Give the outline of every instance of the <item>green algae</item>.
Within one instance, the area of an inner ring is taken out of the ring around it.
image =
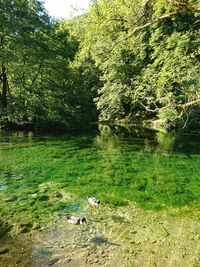
[[[6,224],[17,225],[21,222],[22,218],[33,223],[45,224],[53,216],[54,212],[78,212],[85,204],[87,195],[94,195],[100,199],[104,205],[117,206],[126,206],[129,201],[135,202],[147,210],[161,211],[166,209],[188,207],[183,214],[189,214],[198,209],[200,197],[200,142],[197,136],[180,136],[149,131],[138,132],[124,131],[120,129],[106,129],[101,126],[101,131],[96,135],[88,135],[42,136],[31,133],[8,133],[0,135],[1,146],[0,155],[0,214]]]

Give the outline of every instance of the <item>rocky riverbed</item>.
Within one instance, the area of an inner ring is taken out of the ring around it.
[[[27,225],[21,225],[21,229],[25,229],[15,234],[11,231],[1,239],[0,252],[0,267],[12,267],[16,266],[23,267],[49,267],[53,266],[58,267],[81,267],[92,266],[97,267],[101,266],[118,267],[150,267],[154,266],[165,267],[171,266],[182,267],[195,267],[200,266],[200,213],[197,211],[188,217],[185,210],[175,210],[160,212],[147,211],[140,208],[135,204],[131,203],[124,207],[113,208],[102,205],[97,208],[89,207],[82,211],[82,215],[87,216],[87,223],[80,225],[70,225],[65,218],[65,214],[55,214],[51,221],[43,227]]]

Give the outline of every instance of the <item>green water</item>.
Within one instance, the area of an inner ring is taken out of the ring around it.
[[[73,135],[39,135],[31,133],[1,133],[0,138],[0,200],[1,236],[9,229],[10,225],[26,219],[33,224],[39,222],[47,222],[49,217],[55,212],[78,213],[81,209],[87,195],[93,195],[100,199],[103,205],[114,206],[125,206],[130,201],[136,202],[145,209],[162,211],[168,209],[186,207],[189,212],[199,208],[200,192],[200,140],[198,135],[177,135],[166,133],[161,133],[150,130],[125,129],[117,127],[100,126],[98,133]]]

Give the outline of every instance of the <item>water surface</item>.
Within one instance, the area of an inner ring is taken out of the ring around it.
[[[175,210],[180,214],[189,218],[199,209],[200,191],[200,140],[198,135],[180,135],[169,133],[164,133],[142,129],[126,129],[115,126],[100,125],[98,132],[94,134],[58,135],[42,135],[20,132],[0,134],[0,238],[10,232],[17,234],[29,233],[33,229],[40,229],[51,222],[57,216],[63,216],[68,213],[89,215],[86,199],[87,195],[94,195],[102,201],[102,207],[110,209],[112,224],[124,223],[124,216],[112,214],[115,207],[125,208],[127,217],[128,206],[132,203],[148,211],[158,211],[162,214],[167,211]],[[91,235],[90,243],[100,246],[107,245],[114,248],[121,244],[108,239],[108,234],[103,236]],[[107,221],[101,214],[97,221]]]

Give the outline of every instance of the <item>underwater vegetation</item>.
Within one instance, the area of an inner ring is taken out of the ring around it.
[[[197,209],[200,198],[200,143],[197,136],[175,136],[171,134],[143,131],[131,132],[105,128],[106,126],[97,134],[89,135],[42,136],[31,133],[23,133],[1,134],[0,139],[1,143],[0,162],[0,214],[4,224],[0,229],[6,229],[6,224],[11,225],[15,223],[22,226],[16,230],[26,232],[43,224],[56,212],[78,212],[86,203],[87,195],[94,195],[99,198],[104,205],[115,206],[125,206],[130,202],[135,202],[145,209],[154,210],[163,210],[173,208],[188,207],[190,211]],[[0,230],[2,235],[5,230]]]

